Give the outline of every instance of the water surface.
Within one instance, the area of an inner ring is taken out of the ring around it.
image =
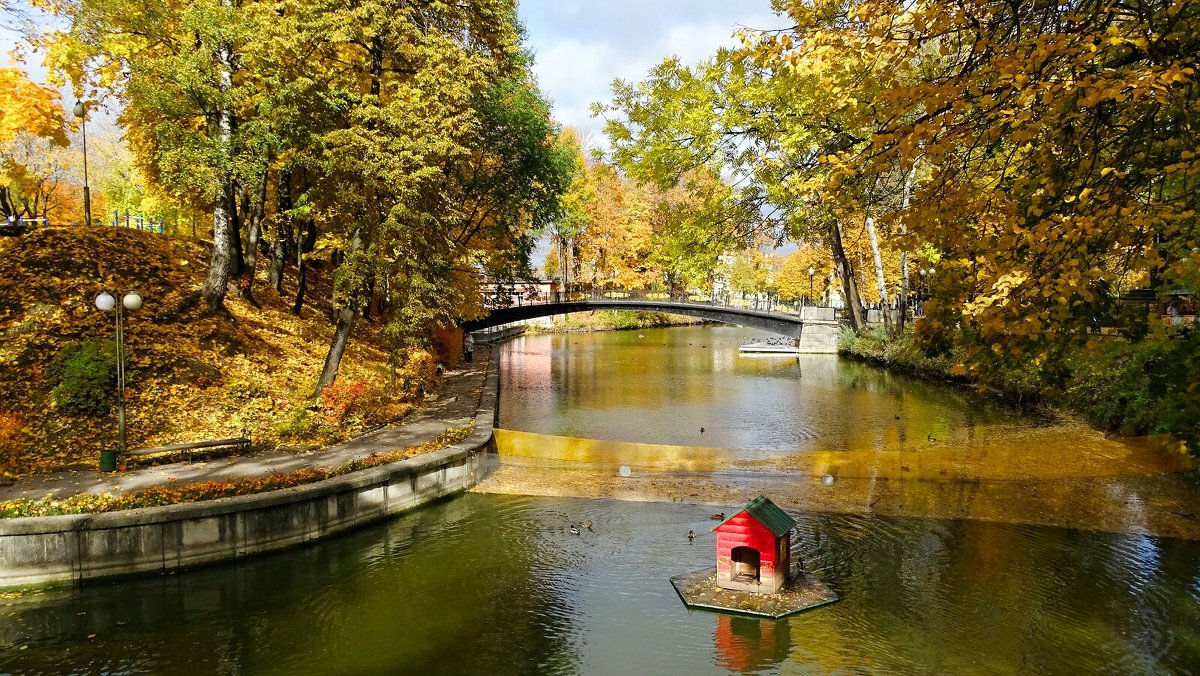
[[[840,594],[842,601],[777,623],[685,609],[668,581],[670,576],[713,565],[712,523],[701,506],[469,494],[348,536],[273,556],[169,576],[92,585],[5,601],[0,629],[0,673],[212,673],[661,674],[901,672],[906,673],[1186,673],[1200,661],[1200,546],[1191,542],[980,522],[800,513],[796,553]],[[591,519],[594,531],[571,536],[568,521]],[[684,537],[689,528],[701,534],[693,545]]]

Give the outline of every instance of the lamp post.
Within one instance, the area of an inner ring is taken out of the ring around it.
[[[809,301],[811,305],[816,305],[813,301],[813,278],[815,271],[814,267],[810,265],[808,269],[808,273],[810,284]]]
[[[74,115],[81,120],[81,125],[83,144],[84,176],[84,184],[83,191],[85,224],[89,226],[92,224],[90,206],[90,191],[88,181],[87,147],[86,140],[86,110],[83,102],[77,99],[73,109]]]
[[[118,409],[118,443],[117,456],[123,455],[126,450],[125,382],[124,339],[124,310],[138,310],[142,305],[143,299],[137,292],[126,293],[119,305],[114,296],[107,291],[103,291],[95,299],[95,307],[104,312],[115,311],[117,359]],[[102,458],[101,469],[115,469],[115,462],[112,467],[106,468]]]

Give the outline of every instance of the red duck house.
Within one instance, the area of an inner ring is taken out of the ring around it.
[[[788,581],[791,568],[790,551],[792,530],[797,522],[764,496],[759,496],[713,529],[716,536],[717,584],[721,588],[771,594],[779,592]]]

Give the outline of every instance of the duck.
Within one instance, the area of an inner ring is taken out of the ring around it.
[[[591,532],[592,530],[593,523],[589,520],[583,520],[578,523],[578,527],[586,529]]]
[[[693,530],[689,530],[687,537],[688,537],[689,543],[690,543],[694,540],[695,536],[695,534]]]
[[[700,428],[700,433],[703,434],[705,430],[705,428],[703,427]]]
[[[709,518],[713,520],[723,520],[726,518],[724,513],[715,513],[711,514]]]
[[[936,438],[931,435],[927,435],[927,437],[928,441],[932,442],[936,442],[937,440]]]
[[[568,529],[571,534],[576,535],[580,535],[581,532],[578,527],[574,524],[570,524]]]

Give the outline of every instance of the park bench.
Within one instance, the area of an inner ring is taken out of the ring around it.
[[[189,464],[191,463],[193,451],[221,448],[235,448],[239,453],[245,450],[251,445],[251,439],[243,437],[216,440],[174,444],[158,447],[137,449],[126,451],[124,455],[128,457],[146,456],[182,452],[186,452]]]

